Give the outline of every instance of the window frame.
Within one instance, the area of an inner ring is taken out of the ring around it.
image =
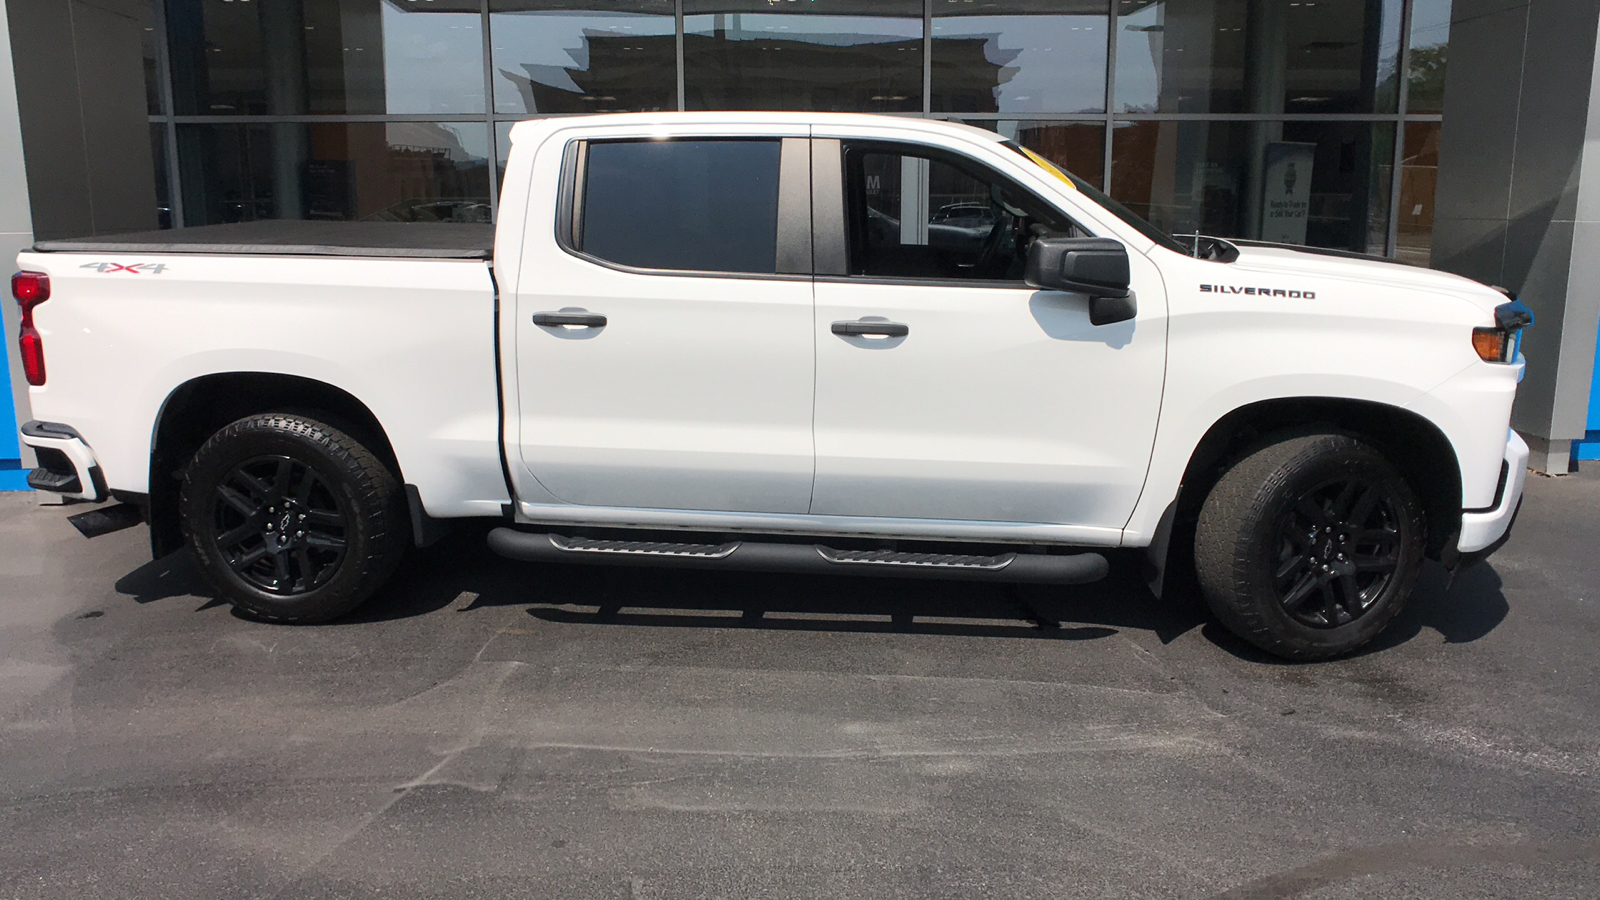
[[[977,158],[942,147],[897,139],[813,139],[813,205],[817,221],[813,236],[817,265],[817,280],[837,283],[1032,289],[1023,281],[1006,279],[890,276],[853,273],[850,183],[848,157],[851,152],[885,153],[910,156],[948,165],[979,181],[997,185],[1032,201],[1033,205],[1052,211],[1084,237],[1100,236],[1068,211]]]
[[[810,280],[813,276],[812,257],[813,239],[811,207],[811,180],[808,138],[788,135],[752,135],[748,136],[684,133],[661,137],[618,136],[614,137],[573,138],[563,147],[562,170],[557,200],[554,235],[557,245],[568,255],[611,270],[641,275],[758,280]],[[774,263],[778,271],[771,273],[633,266],[601,257],[579,248],[576,237],[582,234],[584,197],[589,149],[592,144],[682,142],[697,141],[770,141],[779,143],[778,197]]]

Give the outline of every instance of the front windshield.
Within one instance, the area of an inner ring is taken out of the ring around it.
[[[1083,194],[1159,245],[1175,252],[1187,255],[1190,251],[1172,237],[1079,177],[1063,170],[1036,153],[1011,140],[1005,140],[1003,145],[1018,153]]]

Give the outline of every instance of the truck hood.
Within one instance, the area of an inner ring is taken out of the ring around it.
[[[1226,265],[1230,271],[1241,275],[1292,276],[1299,278],[1330,278],[1447,295],[1469,301],[1491,315],[1497,305],[1507,302],[1507,295],[1497,289],[1458,275],[1397,262],[1384,258],[1346,252],[1229,240],[1238,250],[1238,259]]]

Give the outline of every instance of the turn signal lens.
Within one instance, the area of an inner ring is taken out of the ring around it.
[[[1487,362],[1507,362],[1507,350],[1511,344],[1509,336],[1506,332],[1495,328],[1474,328],[1472,338],[1472,342],[1475,350],[1482,359]]]
[[[50,288],[48,274],[32,272],[18,272],[11,278],[12,292],[21,310],[21,324],[19,338],[19,348],[27,381],[31,386],[44,386],[46,375],[42,337],[34,325],[33,316],[34,308],[50,298]]]

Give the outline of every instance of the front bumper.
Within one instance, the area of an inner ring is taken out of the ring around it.
[[[1457,548],[1462,555],[1477,553],[1495,545],[1507,535],[1520,504],[1528,470],[1529,448],[1520,436],[1513,431],[1508,431],[1505,454],[1506,477],[1504,486],[1491,509],[1463,512]]]
[[[68,426],[57,423],[31,421],[22,425],[20,437],[23,444],[33,449],[40,460],[40,468],[29,471],[26,482],[34,489],[56,493],[66,498],[99,502],[108,495],[103,475],[92,450],[77,432]]]

